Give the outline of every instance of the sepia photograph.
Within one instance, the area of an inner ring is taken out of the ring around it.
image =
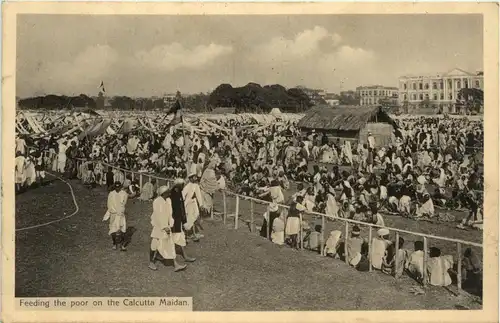
[[[15,135],[7,149],[15,150],[11,188],[15,195],[14,297],[26,299],[69,297],[128,297],[131,308],[140,303],[132,298],[161,297],[190,297],[194,311],[309,311],[482,310],[486,300],[483,224],[499,210],[485,208],[485,162],[485,112],[496,107],[485,105],[486,87],[484,53],[484,18],[482,14],[225,14],[182,15],[166,14],[17,14],[15,24]]]

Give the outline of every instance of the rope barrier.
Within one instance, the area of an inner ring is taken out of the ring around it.
[[[56,223],[57,223],[70,218],[77,214],[79,211],[79,207],[77,203],[73,188],[72,187],[70,183],[59,176],[53,174],[48,172],[46,172],[47,174],[57,178],[58,179],[65,183],[69,187],[75,207],[75,211],[69,215],[59,219],[40,224],[21,228],[14,230],[17,232],[29,230],[42,227]]]

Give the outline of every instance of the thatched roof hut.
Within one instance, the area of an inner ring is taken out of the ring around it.
[[[330,137],[365,141],[368,132],[372,132],[378,142],[385,144],[391,140],[392,131],[396,128],[396,124],[387,113],[383,111],[381,107],[377,106],[338,106],[334,107],[314,107],[299,121],[297,126],[304,131],[311,131],[313,130],[326,133]]]

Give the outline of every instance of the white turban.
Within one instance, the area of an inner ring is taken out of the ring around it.
[[[161,195],[169,190],[169,187],[165,185],[161,186],[158,189],[158,195]]]

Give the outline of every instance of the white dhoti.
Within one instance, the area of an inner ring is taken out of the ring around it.
[[[300,221],[299,217],[290,217],[288,218],[287,218],[285,231],[286,235],[294,235],[299,234],[300,230]]]
[[[213,204],[213,199],[212,194],[210,194],[202,190],[201,193],[203,201],[203,203],[202,204],[204,209],[208,212],[209,212],[212,210]]]
[[[405,196],[402,196],[399,202],[399,206],[398,208],[399,212],[403,213],[404,212],[410,214],[410,207],[411,199],[409,196],[403,195]]]
[[[196,200],[192,200],[187,203],[186,204],[186,222],[184,226],[186,230],[190,230],[193,226],[195,221],[198,219],[199,215],[199,209],[198,204]]]
[[[271,233],[271,236],[272,242],[279,245],[283,245],[284,243],[284,232],[282,231],[280,232],[275,232]]]
[[[58,156],[57,167],[57,171],[61,173],[63,173],[65,171],[66,161],[66,155],[61,154]]]
[[[109,217],[109,233],[107,234],[112,235],[110,234],[120,232],[125,233],[126,231],[126,219],[124,214],[118,214],[114,213],[116,214],[110,214]]]
[[[152,251],[156,251],[165,259],[175,259],[176,257],[175,246],[172,235],[165,234],[165,237],[161,238],[152,238],[151,245],[150,247]]]
[[[418,217],[425,216],[433,217],[434,215],[434,207],[433,202],[430,198],[429,200],[422,204],[422,206],[417,206],[416,212],[416,216]]]
[[[20,171],[16,170],[15,173],[15,180],[16,184],[22,184],[24,183],[26,179],[26,175],[24,171]]]
[[[394,196],[390,196],[388,202],[393,208],[398,209],[399,209],[399,200]]]
[[[175,245],[182,246],[180,247],[184,247],[188,244],[186,242],[185,233],[183,232],[175,232],[177,233],[172,233],[172,239]]]
[[[52,162],[52,168],[51,168],[53,172],[56,172],[58,168],[58,156],[56,155],[54,155]]]

